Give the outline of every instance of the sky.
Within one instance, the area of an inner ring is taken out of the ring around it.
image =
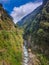
[[[42,0],[0,0],[0,3],[2,3],[5,10],[6,9],[8,12],[13,18],[14,23],[16,23],[22,19],[24,17],[29,14],[33,11],[39,6],[42,5]]]

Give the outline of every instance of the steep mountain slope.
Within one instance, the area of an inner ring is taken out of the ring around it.
[[[21,65],[22,57],[22,47],[23,41],[22,36],[22,32],[17,26],[15,29],[14,22],[13,24],[12,19],[3,8],[1,3],[0,5],[0,65]]]
[[[4,10],[2,4],[0,4],[0,30],[3,29],[9,30],[7,29],[11,30],[12,28],[13,27],[14,27],[13,23],[14,24],[12,21],[12,17],[8,15],[7,16],[7,11]],[[4,22],[3,23],[3,21],[4,21]]]
[[[32,12],[19,21],[17,24],[19,27],[24,27],[25,28],[32,23],[32,22],[38,13],[40,12],[47,1],[48,0],[43,0],[43,4],[38,7]]]
[[[28,34],[32,34],[34,32],[38,33],[37,32],[39,28],[45,29],[44,30],[46,33],[49,32],[48,28],[49,29],[48,25],[49,23],[49,1],[47,1],[46,5],[44,5],[41,11],[41,12],[38,13],[32,22],[31,21],[29,26],[28,25],[26,29],[25,27],[25,33]],[[32,19],[31,18],[31,20],[32,20]],[[28,28],[28,27],[29,27],[29,28]]]
[[[42,6],[43,5],[40,6],[32,12],[26,16],[17,23],[18,25],[18,26],[26,28],[25,27],[29,24],[30,24],[31,21],[32,23],[32,21],[39,12],[41,10]],[[28,21],[29,21],[29,22],[28,22]]]
[[[41,11],[38,13],[34,19],[33,21],[31,17],[30,20],[27,21],[31,23],[29,24],[28,24],[26,28],[25,27],[24,39],[26,39],[28,43],[27,46],[33,50],[35,53],[35,50],[37,54],[39,59],[40,59],[41,65],[49,65],[49,0],[43,0],[43,3]],[[30,21],[31,19],[31,22]]]

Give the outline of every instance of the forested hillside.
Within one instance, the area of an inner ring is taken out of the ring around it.
[[[30,48],[31,48],[33,52],[34,49],[34,53],[36,51],[41,63],[41,65],[49,65],[49,0],[43,0],[43,3],[41,11],[37,14],[33,20],[31,19],[33,18],[30,18],[31,22],[29,20],[27,21],[30,22],[30,25],[29,25],[25,28],[24,39],[26,39],[28,43],[27,45],[29,49]]]
[[[22,34],[22,30],[20,29],[16,26],[14,24],[12,21],[12,17],[8,15],[6,10],[4,10],[2,4],[0,4],[0,65],[21,65],[22,59],[22,49],[23,41]]]
[[[28,65],[29,64],[30,65],[30,63],[33,64],[31,63],[35,63],[35,64],[32,65],[48,65],[49,65],[49,0],[43,0],[43,4],[36,9],[31,13],[25,17],[15,25],[13,22],[13,19],[12,18],[8,13],[3,7],[1,3],[0,6],[0,65],[22,65],[23,62],[25,64],[23,65],[27,64]],[[38,61],[34,62],[34,59],[38,59],[36,60]],[[27,58],[27,62],[26,64],[26,60]],[[36,64],[36,63],[37,62],[39,63]],[[33,59],[32,57],[33,54]],[[30,58],[31,55],[31,60]],[[23,44],[24,42],[24,46]],[[23,57],[24,55],[24,59]],[[25,60],[22,60],[23,59]]]

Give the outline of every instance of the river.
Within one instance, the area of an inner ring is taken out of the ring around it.
[[[27,49],[26,46],[27,42],[25,41],[24,40],[23,51],[23,64],[21,65],[34,65],[33,60],[34,59],[35,61],[34,57],[35,59],[35,55],[33,53],[32,55],[31,49]]]
[[[28,65],[29,58],[28,51],[26,47],[26,41],[25,44],[23,46],[23,65]]]

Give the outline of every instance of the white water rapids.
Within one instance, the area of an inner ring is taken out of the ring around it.
[[[27,49],[25,45],[23,47],[23,65],[28,65],[29,58]]]

